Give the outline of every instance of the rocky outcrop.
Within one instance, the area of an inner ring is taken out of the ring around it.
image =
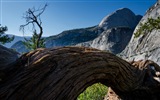
[[[96,48],[102,50],[106,50],[111,52],[115,54],[120,53],[123,49],[124,51],[124,49],[130,40],[131,37],[133,33],[133,29],[132,29],[125,27],[119,27],[115,28],[109,29],[101,33],[101,35],[97,37],[97,38],[92,41],[84,43],[81,43],[76,46],[80,46],[91,47]]]
[[[97,48],[101,50],[107,50],[115,54],[116,54],[122,51],[123,49],[124,51],[124,49],[130,40],[131,37],[133,32],[133,29],[125,27],[119,27],[115,28],[109,29],[108,30],[103,32],[99,37],[94,40],[91,46],[92,47]]]
[[[133,60],[133,59],[135,60],[146,59],[150,59],[156,62],[160,65],[160,31],[155,29],[151,32],[149,32],[142,35],[137,38],[134,37],[134,33],[133,35],[130,42],[121,55],[122,57],[123,55],[124,59]],[[135,33],[136,33],[140,26],[140,23],[145,23],[148,19],[149,18],[156,18],[160,16],[160,5],[157,1],[157,3],[147,10],[147,11],[143,18],[142,18],[140,22],[137,26],[134,32]]]
[[[7,73],[2,70],[0,72],[0,80],[5,74],[5,80],[0,81],[0,99],[3,100],[9,99],[16,100],[36,100],[34,99],[43,100],[75,100],[81,92],[83,92],[85,88],[95,83],[100,82],[112,88],[112,89],[121,99],[126,100],[160,100],[160,81],[159,83],[160,77],[159,75],[160,71],[160,67],[156,64],[154,62],[150,61],[131,62],[131,64],[116,56],[110,53],[91,48],[77,47],[62,47],[64,48],[59,48],[45,49],[41,48],[31,52],[25,54],[18,59],[16,63],[8,68],[13,70],[6,71],[9,73]],[[1,75],[3,71],[4,75],[2,77]]]
[[[98,37],[91,41],[83,43],[77,44],[77,46],[81,46],[97,48],[97,49],[110,51],[111,52],[115,54],[122,52],[122,49],[123,51],[130,40],[133,33],[135,27],[138,23],[141,18],[141,16],[139,15],[135,15],[132,11],[127,8],[122,8],[107,16],[100,22],[99,27],[99,31],[103,32],[98,36]]]

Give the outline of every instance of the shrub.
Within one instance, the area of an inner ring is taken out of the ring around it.
[[[160,17],[156,18],[158,19],[148,18],[148,19],[145,23],[141,24],[143,23],[140,23],[140,26],[136,33],[134,33],[134,37],[136,38],[140,36],[141,35],[146,34],[150,32],[155,29],[160,29]]]
[[[78,96],[77,100],[103,100],[104,97],[107,93],[107,87],[106,86],[99,83],[95,83],[97,84],[94,84],[86,89],[85,91]]]

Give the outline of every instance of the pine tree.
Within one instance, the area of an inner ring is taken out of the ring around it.
[[[5,35],[5,32],[9,29],[5,26],[6,27],[0,26],[0,44],[3,44],[8,43],[14,40],[14,36],[10,37],[7,35]]]
[[[149,18],[148,19],[145,23],[140,23],[140,26],[136,33],[134,33],[134,37],[136,38],[140,36],[141,35],[146,34],[154,30],[155,29],[160,29],[160,17],[155,18],[157,19]]]
[[[44,41],[45,43],[45,39],[43,38],[41,38],[39,42],[38,41],[38,35],[36,31],[37,30],[35,30],[31,38],[30,39],[26,39],[26,37],[24,42],[23,40],[23,44],[30,50],[34,50],[38,48],[37,46],[37,42],[38,43],[39,47],[43,47],[44,49],[45,46]]]

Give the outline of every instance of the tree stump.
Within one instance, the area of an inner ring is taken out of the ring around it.
[[[11,70],[7,71],[6,75],[6,79],[0,83],[0,100],[75,100],[81,92],[82,92],[89,86],[95,83],[99,82],[112,88],[112,89],[121,99],[128,100],[144,100],[149,99],[156,100],[160,99],[160,85],[158,73],[160,71],[159,66],[149,60],[147,65],[147,60],[141,67],[136,64],[132,62],[130,63],[110,53],[102,51],[96,49],[81,47],[60,47],[62,48],[42,49],[38,49],[34,51],[25,54],[19,58],[15,64],[9,66]]]

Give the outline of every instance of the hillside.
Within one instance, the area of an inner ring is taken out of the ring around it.
[[[93,26],[93,27],[84,28],[69,30],[64,31],[61,33],[55,36],[51,36],[46,38],[46,43],[45,43],[47,48],[50,47],[64,46],[73,45],[84,42],[89,41],[95,39],[98,35],[98,28],[97,26]]]

